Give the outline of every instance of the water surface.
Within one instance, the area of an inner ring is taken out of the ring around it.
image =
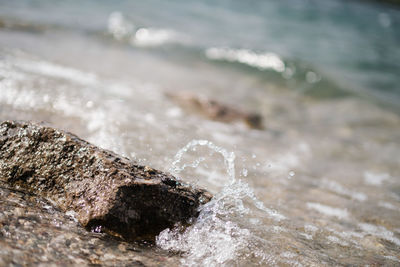
[[[72,132],[93,143],[138,161],[175,174],[181,179],[206,188],[215,195],[214,200],[202,208],[199,219],[188,229],[165,229],[157,239],[157,247],[172,252],[171,257],[185,266],[304,265],[398,265],[400,246],[400,121],[399,112],[400,12],[395,7],[360,1],[253,1],[251,5],[240,1],[113,1],[40,1],[0,1],[0,119],[19,119],[41,121]],[[231,124],[213,121],[184,109],[164,94],[173,91],[186,91],[206,96],[241,109],[263,114],[265,130],[250,129],[240,122]]]

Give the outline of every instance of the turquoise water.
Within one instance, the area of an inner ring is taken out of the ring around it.
[[[221,68],[230,68],[252,74],[269,83],[276,83],[305,94],[328,97],[355,94],[398,109],[400,104],[400,10],[394,6],[379,4],[373,2],[328,0],[320,1],[291,0],[277,1],[254,1],[250,3],[241,1],[122,1],[84,1],[41,1],[1,1],[0,16],[4,19],[13,19],[27,23],[38,24],[49,27],[63,27],[89,35],[105,33],[110,12],[119,11],[133,27],[133,32],[141,27],[167,30],[175,34],[169,41],[162,41],[158,44],[150,46],[151,52],[175,61],[186,66],[193,61],[209,61]],[[274,53],[284,62],[287,72],[277,73],[272,69],[260,69],[236,61],[230,62],[223,58],[219,60],[209,60],[203,52],[212,47],[235,49],[246,49],[258,54],[267,53]]]

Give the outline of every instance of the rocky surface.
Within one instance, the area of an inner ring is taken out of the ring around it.
[[[150,245],[133,242],[127,242],[104,233],[97,233],[86,231],[75,219],[56,208],[49,202],[42,197],[10,188],[8,184],[0,180],[0,266],[178,266],[179,258]]]
[[[203,190],[193,188],[178,181],[171,175],[155,170],[147,166],[141,166],[112,152],[101,149],[82,140],[75,135],[38,124],[12,121],[6,121],[0,124],[0,179],[11,188],[43,197],[63,212],[76,218],[81,225],[94,232],[105,232],[126,240],[146,239],[151,241],[161,230],[173,226],[176,222],[185,223],[197,215],[197,207],[211,199],[211,195]]]

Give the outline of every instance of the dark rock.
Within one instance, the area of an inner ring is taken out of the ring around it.
[[[94,233],[87,231],[75,220],[60,210],[53,207],[51,203],[40,196],[13,189],[0,179],[0,266],[132,266],[178,266],[180,262],[180,255],[173,255],[167,251],[163,251],[143,242],[127,242],[104,233]]]
[[[69,133],[33,123],[10,121],[6,121],[0,124],[0,179],[6,182],[14,189],[19,189],[42,196],[53,203],[64,212],[74,213],[79,222],[88,229],[97,232],[107,232],[128,240],[147,239],[151,240],[162,230],[173,225],[178,222],[185,223],[191,218],[198,215],[197,209],[200,204],[211,200],[211,195],[204,190],[196,189],[177,181],[174,177],[146,166],[140,166],[126,158],[121,157],[110,151],[101,149]]]

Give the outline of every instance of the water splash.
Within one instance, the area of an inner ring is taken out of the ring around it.
[[[184,164],[181,166],[178,165],[181,161],[184,154],[191,150],[195,150],[197,146],[204,146],[209,148],[213,152],[218,153],[222,155],[224,159],[224,163],[228,173],[229,177],[230,184],[232,184],[236,181],[235,174],[235,165],[234,167],[235,153],[233,152],[229,152],[225,149],[221,147],[217,146],[211,142],[207,140],[192,140],[184,147],[177,152],[174,158],[170,172],[177,174],[183,170],[188,167],[196,168],[201,162],[205,160],[205,158],[201,157],[197,159],[191,164]]]
[[[189,167],[196,168],[206,158],[200,157],[189,163],[181,164],[184,155],[200,146],[209,148],[212,153],[218,153],[223,156],[225,167],[229,176],[229,180],[210,202],[199,208],[200,213],[196,223],[185,229],[180,226],[170,229],[166,229],[159,234],[156,241],[158,246],[164,249],[184,253],[182,264],[188,266],[194,266],[201,265],[208,266],[237,265],[241,261],[250,257],[265,264],[272,264],[275,260],[272,255],[267,255],[263,248],[268,242],[257,235],[250,227],[252,215],[257,209],[274,222],[279,221],[286,218],[275,210],[267,208],[262,202],[257,199],[252,188],[245,182],[235,177],[235,153],[218,146],[207,140],[192,140],[188,144],[178,151],[174,158],[170,171],[178,173]]]

